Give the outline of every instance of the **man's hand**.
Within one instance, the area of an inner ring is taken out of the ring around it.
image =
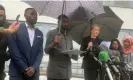
[[[13,24],[12,23],[8,29],[4,29],[5,33],[13,33],[17,31],[19,27],[19,24],[16,20]]]
[[[35,71],[36,70],[32,67],[30,67],[26,69],[24,73],[24,74],[26,77],[30,77],[34,75]]]
[[[60,44],[61,40],[61,36],[58,36],[58,34],[55,38],[54,42],[57,44]]]

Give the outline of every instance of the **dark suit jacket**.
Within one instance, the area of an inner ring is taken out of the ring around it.
[[[83,68],[86,69],[84,68],[96,69],[100,67],[100,66],[93,58],[93,57],[88,54],[84,54],[80,56],[84,56],[83,60],[82,67]],[[91,40],[91,38],[89,36],[84,38],[83,37],[80,50],[83,51],[87,51],[88,44]],[[97,41],[100,46],[100,43],[103,41],[101,39],[97,38]],[[98,54],[99,52],[98,48],[94,54]],[[89,52],[88,51],[88,53],[89,53]]]
[[[8,60],[9,59],[9,55],[7,55],[7,51],[5,50],[7,50],[8,42],[8,34],[4,33],[0,33],[0,62],[3,61],[4,62]],[[6,22],[1,26],[0,27],[8,28],[10,24],[11,23]],[[0,65],[2,65],[1,63]],[[3,63],[3,65],[4,65],[4,64]],[[0,68],[1,68],[1,67],[0,66]]]
[[[23,74],[24,70],[29,67],[31,66],[35,68],[36,72],[40,71],[39,70],[39,68],[43,55],[43,35],[41,31],[37,29],[35,29],[35,35],[34,39],[33,46],[31,47],[28,34],[28,31],[25,24],[23,23],[24,24],[20,24],[19,30],[16,33],[9,35],[9,51],[11,58],[11,60],[9,68],[9,75],[12,76],[18,76],[22,74]]]

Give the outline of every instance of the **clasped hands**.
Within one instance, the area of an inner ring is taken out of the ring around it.
[[[31,67],[28,67],[24,72],[24,76],[27,77],[32,77],[33,76],[35,72],[35,68]]]

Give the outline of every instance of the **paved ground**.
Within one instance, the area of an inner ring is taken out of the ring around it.
[[[47,80],[46,76],[40,76],[40,80]],[[79,78],[71,78],[71,80],[83,80],[85,79]],[[9,76],[7,74],[7,78],[6,76],[5,80],[9,80]]]

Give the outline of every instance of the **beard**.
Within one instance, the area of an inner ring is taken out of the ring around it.
[[[5,20],[5,16],[0,16],[0,26],[2,26],[4,24]]]
[[[35,23],[36,25],[36,21],[30,21],[30,24],[34,25]]]
[[[27,20],[27,22],[31,25],[33,25],[37,23],[37,21],[35,20]]]
[[[61,28],[65,30],[68,30],[68,26],[62,26]]]

